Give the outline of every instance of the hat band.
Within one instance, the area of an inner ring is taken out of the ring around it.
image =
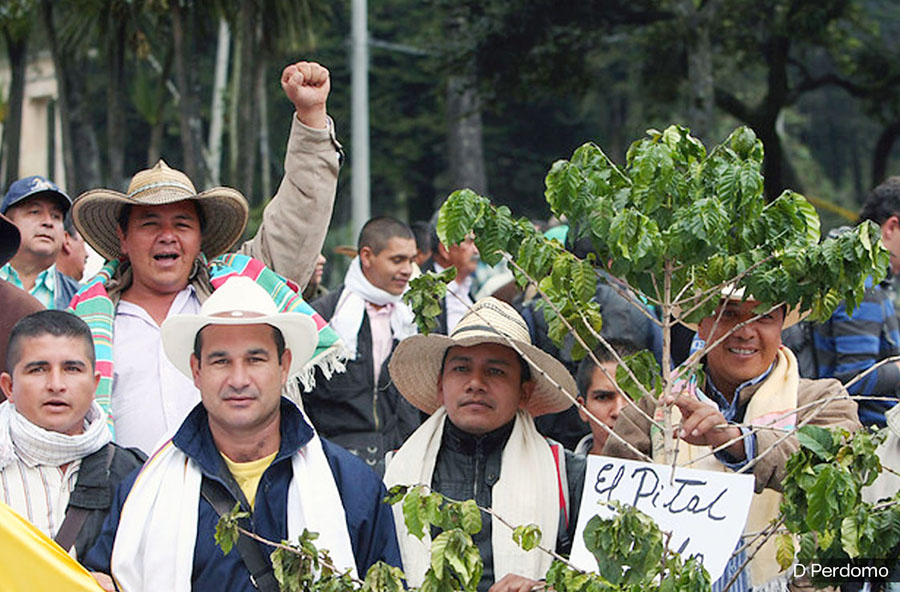
[[[503,332],[499,331],[493,327],[488,325],[469,325],[462,327],[457,327],[451,336],[451,338],[455,338],[461,334],[466,332],[477,331],[489,332],[512,340],[513,339],[524,341],[521,337],[515,337]],[[527,341],[530,342],[530,337]]]
[[[138,194],[151,189],[162,188],[179,188],[194,194],[193,188],[185,184],[174,181],[164,181],[141,186],[127,194],[127,198],[132,198]]]

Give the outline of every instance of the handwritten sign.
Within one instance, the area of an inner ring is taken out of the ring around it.
[[[693,556],[700,558],[714,582],[721,575],[743,532],[753,493],[754,481],[752,475],[705,471],[686,468],[676,468],[673,477],[672,467],[594,455],[589,455],[586,476],[571,561],[581,569],[597,571],[596,561],[584,544],[583,533],[588,520],[596,514],[604,518],[613,516],[613,511],[602,502],[617,501],[634,506],[654,519],[662,530],[673,534],[669,545],[685,558]]]

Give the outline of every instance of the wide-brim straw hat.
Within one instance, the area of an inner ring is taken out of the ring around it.
[[[81,194],[73,204],[73,220],[80,234],[99,254],[108,260],[114,260],[123,257],[117,232],[119,216],[126,205],[143,206],[163,205],[186,200],[194,201],[201,212],[204,222],[201,241],[201,251],[210,259],[228,251],[241,236],[247,223],[249,211],[245,197],[236,189],[225,187],[215,187],[197,194],[192,181],[182,172],[171,168],[161,159],[154,167],[137,172],[131,180],[126,194],[110,189],[94,189]]]
[[[721,294],[722,300],[737,301],[756,301],[752,295],[745,296],[745,287],[739,287],[735,288],[731,283],[721,289]],[[810,311],[806,311],[800,312],[797,307],[789,307],[786,312],[783,325],[782,330],[794,325],[803,320],[808,315]],[[681,324],[695,331],[698,331],[699,323],[691,323],[680,320]]]
[[[534,416],[563,411],[573,404],[571,399],[563,393],[562,388],[574,397],[577,392],[575,381],[560,361],[532,345],[527,325],[519,313],[511,306],[492,297],[478,301],[460,321],[449,336],[435,334],[410,336],[401,342],[392,355],[389,365],[390,375],[397,389],[412,405],[429,414],[437,410],[441,405],[438,399],[437,385],[446,349],[455,346],[472,346],[487,343],[495,343],[519,350],[520,355],[529,363],[535,387],[524,408]]]
[[[284,338],[286,348],[291,351],[292,359],[289,374],[293,375],[300,372],[315,353],[318,339],[318,334],[315,321],[307,314],[292,312],[281,312],[266,290],[248,277],[237,276],[228,279],[203,303],[199,314],[181,314],[169,316],[161,325],[161,337],[165,353],[176,368],[189,378],[193,378],[190,363],[196,335],[201,329],[209,325],[227,325],[232,326],[266,324],[279,329]]]
[[[4,215],[0,214],[0,266],[5,265],[16,253],[20,244],[20,233],[16,225]]]

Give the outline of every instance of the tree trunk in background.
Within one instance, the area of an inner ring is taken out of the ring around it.
[[[147,161],[146,166],[151,167],[155,165],[161,157],[162,144],[164,136],[164,131],[166,123],[164,116],[165,109],[168,103],[167,99],[169,95],[167,87],[173,64],[175,52],[173,47],[167,52],[165,61],[159,74],[159,85],[157,93],[158,99],[151,127],[150,140],[147,151]]]
[[[254,176],[256,165],[258,134],[257,127],[258,123],[255,86],[256,76],[257,43],[256,39],[258,15],[253,0],[244,0],[241,5],[237,36],[240,38],[241,60],[238,107],[238,133],[237,176],[234,184],[247,198],[251,206],[257,205],[262,201],[254,190]]]
[[[887,176],[887,167],[890,155],[894,145],[900,133],[900,120],[896,120],[884,128],[879,136],[873,152],[872,161],[872,168],[871,187],[874,187],[883,182]]]
[[[256,90],[259,113],[259,131],[258,135],[260,160],[261,199],[267,200],[273,197],[271,177],[272,167],[270,161],[268,115],[266,96],[266,66],[267,60],[263,59],[262,52],[256,65]]]
[[[3,145],[6,165],[3,191],[6,191],[11,183],[18,179],[22,116],[26,73],[27,47],[27,35],[18,40],[12,36],[9,31],[4,31],[4,36],[6,43],[11,71],[11,77],[8,104],[8,113],[4,126],[4,132]]]
[[[710,135],[713,129],[715,102],[714,77],[709,27],[716,8],[714,1],[706,2],[701,11],[696,11],[695,0],[678,0],[676,9],[683,20],[687,34],[686,40],[688,91],[688,125],[691,129],[692,135],[700,139],[706,144],[714,143]]]
[[[123,189],[126,182],[124,176],[125,121],[125,116],[122,98],[123,94],[127,92],[124,79],[124,70],[126,35],[125,21],[111,15],[107,51],[107,64],[109,80],[107,90],[107,143],[108,177],[109,186],[114,189]]]
[[[192,122],[194,118],[193,101],[187,65],[191,58],[191,54],[185,33],[185,17],[178,2],[171,2],[175,76],[180,95],[178,107],[179,117],[179,128],[181,139],[183,155],[183,170],[196,187],[203,187],[204,183],[198,161],[198,151]]]
[[[219,22],[217,50],[216,55],[209,133],[207,146],[209,179],[211,185],[221,185],[222,148],[222,141],[225,107],[225,89],[227,83],[231,33],[227,22],[223,17]]]
[[[76,196],[81,189],[75,164],[71,120],[69,112],[70,103],[66,73],[69,68],[64,51],[60,46],[53,15],[53,3],[49,0],[42,0],[40,4],[40,18],[45,29],[53,61],[57,86],[57,98],[56,102],[59,113],[63,162],[65,177],[65,188]]]

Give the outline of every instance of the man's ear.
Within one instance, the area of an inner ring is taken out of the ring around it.
[[[199,389],[200,387],[199,383],[200,375],[200,368],[201,364],[199,359],[193,352],[190,357],[190,365],[193,378],[194,385]]]
[[[439,375],[437,382],[437,396],[439,405],[444,406],[444,399],[442,381],[442,375]]]
[[[115,229],[116,233],[119,243],[121,252],[127,258],[128,255],[126,245],[125,239],[125,235],[121,227],[117,224]]]
[[[290,373],[290,369],[292,360],[292,353],[289,349],[285,349],[282,355],[280,362],[282,377],[281,376],[282,387],[287,383]]]
[[[374,252],[372,250],[370,246],[364,246],[358,251],[358,255],[360,259],[360,265],[366,270],[370,265],[371,258],[374,256]]]
[[[2,372],[4,373],[0,373],[0,389],[9,401],[13,403],[12,382],[12,378],[10,374],[6,372]]]
[[[581,420],[586,423],[589,423],[589,419],[582,408],[578,406],[578,413]],[[586,401],[584,397],[579,394],[576,398],[577,400],[582,406],[586,404]]]
[[[522,383],[520,388],[521,392],[521,396],[519,402],[519,408],[524,409],[529,403],[535,387],[535,381],[532,379]]]
[[[715,320],[715,315],[710,317],[706,317],[699,322],[697,332],[698,337],[706,341],[709,336],[711,327]]]
[[[65,255],[72,255],[72,248],[71,243],[72,239],[68,233],[63,233],[63,240],[61,249],[61,253]]]

